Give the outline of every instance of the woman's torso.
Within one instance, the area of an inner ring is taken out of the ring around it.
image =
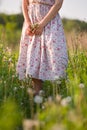
[[[34,23],[40,21],[41,21],[48,12],[53,4],[54,4],[55,0],[29,0],[29,8],[28,6],[29,12],[29,16],[33,24]],[[37,2],[42,2],[40,4]],[[34,2],[34,3],[33,4],[33,2]],[[36,3],[36,4],[35,5],[35,3]]]
[[[34,2],[32,1],[37,2],[41,2],[46,3],[52,5],[54,4],[55,0],[29,0],[29,2]]]

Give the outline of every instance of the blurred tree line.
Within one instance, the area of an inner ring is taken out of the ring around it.
[[[17,14],[17,15],[5,15],[5,14],[0,14],[0,25],[3,25],[6,27],[9,25],[9,27],[13,27],[13,29],[20,29],[22,27],[22,24],[23,24],[23,15],[22,14]],[[9,24],[10,24],[10,25]]]
[[[22,14],[12,15],[10,15],[0,14],[0,40],[2,40],[4,44],[5,43],[7,45],[9,45],[13,47],[13,48],[17,45],[19,45],[21,33],[22,26],[23,24],[23,19],[24,21],[23,16]],[[62,19],[63,23],[65,32],[70,32],[74,30],[75,31],[81,31],[79,32],[83,31],[87,31],[87,23],[83,21],[76,20],[72,20],[64,18]]]
[[[73,30],[78,31],[86,31],[87,33],[87,23],[83,21],[78,20],[74,20],[63,18],[63,23],[65,30],[69,32]]]
[[[10,27],[8,28],[15,29],[21,29],[23,22],[23,15],[21,14],[14,15],[10,15],[0,14],[0,25],[2,25],[6,27],[6,28]],[[72,31],[74,29],[78,31],[80,30],[81,31],[87,31],[87,23],[83,21],[77,20],[72,20],[64,18],[63,17],[63,21],[62,19],[64,27],[66,31]]]

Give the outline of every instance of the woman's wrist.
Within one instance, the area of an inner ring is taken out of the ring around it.
[[[42,27],[45,27],[46,23],[45,25],[45,21],[42,20],[40,23]]]
[[[27,25],[27,26],[31,25],[31,21],[27,20],[25,20],[25,22]]]

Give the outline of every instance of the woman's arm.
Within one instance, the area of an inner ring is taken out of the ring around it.
[[[63,1],[64,0],[55,0],[55,3],[54,4],[46,15],[42,20],[37,23],[38,25],[38,26],[35,31],[35,35],[41,35],[43,30],[44,26],[46,26],[46,24],[50,22],[57,14],[62,5]]]
[[[28,0],[22,0],[22,9],[25,22],[26,22],[29,26],[31,23],[28,13],[28,7],[29,3]]]
[[[62,5],[63,1],[64,0],[55,0],[55,2],[53,6],[51,8],[47,14],[41,21],[42,26],[44,26],[51,20],[55,17]]]

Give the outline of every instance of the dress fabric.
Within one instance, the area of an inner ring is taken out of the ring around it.
[[[63,28],[61,19],[59,13],[57,13],[57,15],[45,26],[41,35],[37,35],[29,36],[25,33],[27,26],[25,22],[24,21],[22,32],[20,43],[20,47],[18,60],[17,62],[16,71],[19,77],[19,80],[22,80],[28,77],[32,77],[34,78],[44,80],[42,81],[49,80],[54,80],[57,78],[65,78],[66,76],[66,69],[68,61],[67,49],[66,45],[66,41]],[[55,0],[36,0],[34,1],[45,2],[49,4],[50,5],[40,4],[30,3],[28,7],[29,13],[28,13],[32,23],[33,24],[41,20],[47,14],[51,7],[54,3]]]

